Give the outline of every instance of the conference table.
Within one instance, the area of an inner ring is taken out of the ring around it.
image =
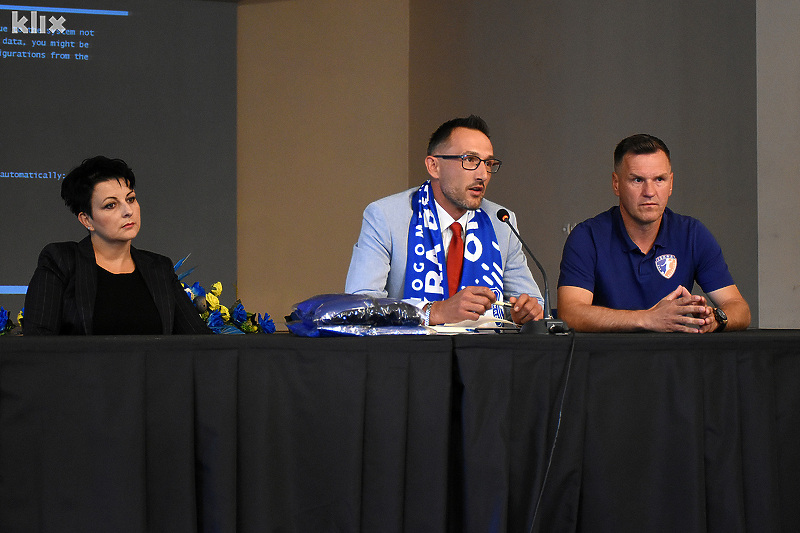
[[[750,330],[707,335],[638,333],[632,334],[397,336],[302,338],[288,334],[151,337],[0,338],[0,532],[365,532],[796,531],[800,523],[800,330]]]

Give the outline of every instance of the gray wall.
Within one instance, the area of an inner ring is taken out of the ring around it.
[[[351,248],[357,237],[361,213],[367,202],[426,179],[423,160],[428,134],[444,120],[469,113],[483,114],[492,128],[495,148],[505,164],[490,186],[489,197],[518,212],[522,232],[550,273],[553,296],[566,228],[617,203],[610,186],[612,148],[623,136],[645,131],[662,137],[672,149],[675,187],[670,207],[701,219],[719,239],[734,277],[751,305],[755,324],[764,327],[800,327],[800,250],[798,115],[800,111],[798,1],[752,0],[742,2],[619,2],[487,1],[360,0],[343,4],[334,0],[239,1],[239,211],[239,293],[247,306],[283,316],[291,304],[321,291],[342,292]],[[283,159],[288,165],[280,169],[270,162]]]
[[[661,137],[672,150],[675,181],[671,209],[700,218],[719,240],[736,281],[758,317],[756,126],[755,2],[672,3],[516,2],[499,4],[487,0],[430,3],[417,0],[411,2],[410,118],[410,183],[423,180],[424,139],[436,125],[449,117],[473,112],[483,115],[492,129],[495,152],[505,163],[490,186],[488,197],[518,212],[520,230],[548,271],[554,300],[560,257],[568,226],[588,218],[618,202],[611,189],[612,151],[618,140],[632,133],[645,132]],[[451,26],[443,31],[442,20],[451,20]]]
[[[800,140],[800,30],[800,1],[784,2],[777,0],[759,0],[757,13],[758,87],[758,203],[759,223],[758,244],[760,323],[762,327],[800,328],[800,189],[800,150],[797,145]]]

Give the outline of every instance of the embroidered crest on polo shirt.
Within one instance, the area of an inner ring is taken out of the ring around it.
[[[671,254],[665,254],[657,257],[655,260],[655,264],[658,271],[661,275],[667,279],[671,278],[675,272],[677,267],[677,258]]]

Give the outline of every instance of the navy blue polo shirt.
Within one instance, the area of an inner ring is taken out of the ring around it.
[[[654,245],[647,254],[642,253],[629,236],[624,226],[619,207],[615,207],[577,225],[567,238],[562,256],[558,286],[577,286],[593,292],[593,305],[617,309],[637,310],[650,308],[681,284],[691,292],[695,281],[707,293],[734,284],[720,247],[707,228],[694,218],[677,214],[666,207]]]

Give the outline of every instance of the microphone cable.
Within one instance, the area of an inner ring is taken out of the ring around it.
[[[574,330],[570,330],[569,334],[571,338],[570,346],[566,364],[565,365],[565,377],[558,411],[556,427],[546,466],[544,475],[534,510],[533,516],[529,530],[529,533],[533,532],[543,495],[548,479],[561,425],[564,403],[568,387],[575,345],[575,334]]]

